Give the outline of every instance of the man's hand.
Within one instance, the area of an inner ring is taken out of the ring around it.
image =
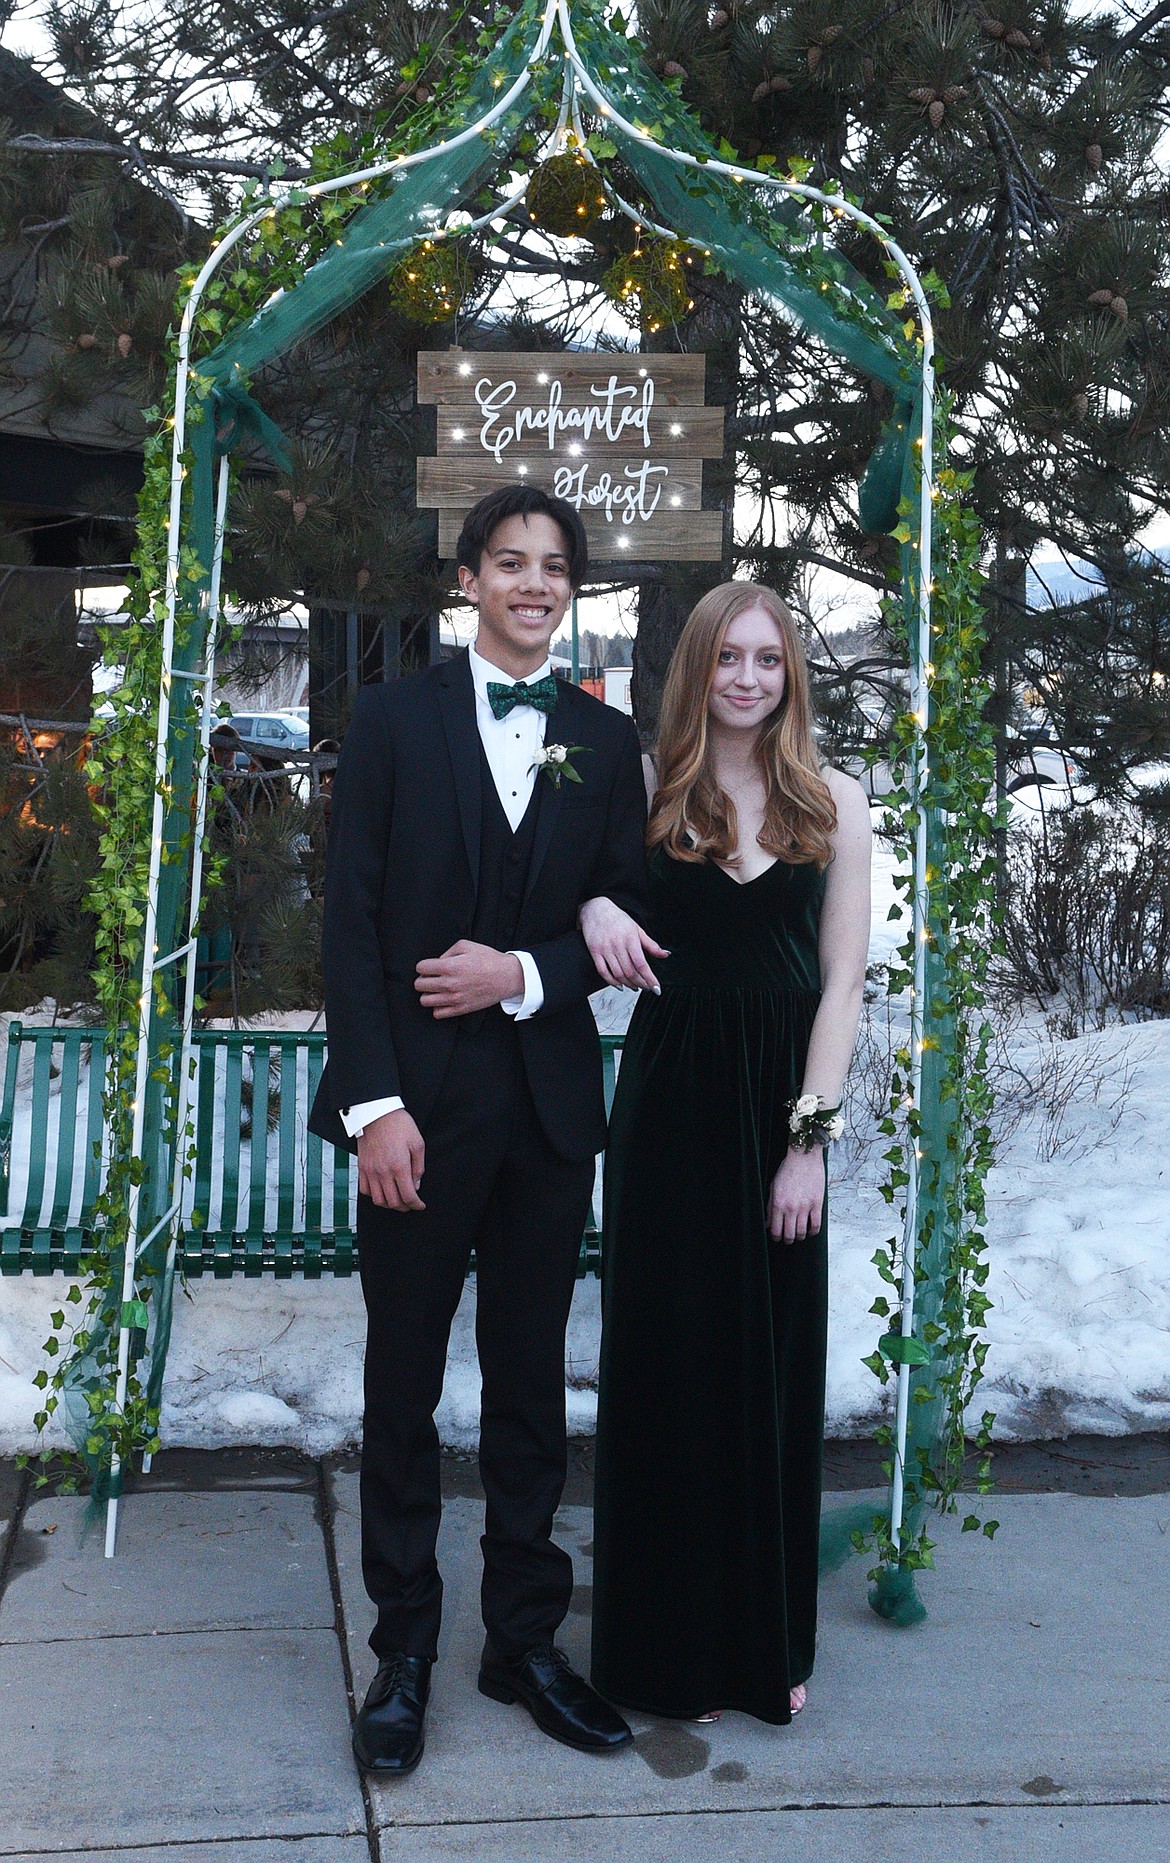
[[[360,1191],[369,1196],[377,1206],[394,1211],[423,1210],[425,1206],[418,1193],[424,1169],[424,1141],[414,1120],[404,1108],[377,1117],[363,1131],[357,1141]]]
[[[790,1243],[816,1235],[821,1228],[825,1188],[825,1171],[822,1146],[818,1145],[808,1150],[791,1149],[787,1154],[774,1177],[770,1191],[768,1228],[772,1238]]]
[[[421,961],[417,966],[415,986],[423,1006],[440,1019],[470,1014],[524,994],[524,977],[519,958],[467,940],[459,940],[439,958]]]

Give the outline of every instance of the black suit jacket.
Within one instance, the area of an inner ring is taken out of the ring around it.
[[[416,965],[469,935],[478,883],[482,809],[480,745],[470,664],[466,653],[397,682],[361,689],[344,742],[333,788],[326,868],[323,949],[328,1060],[308,1123],[321,1137],[354,1152],[338,1109],[390,1095],[401,1095],[424,1135],[455,1046],[458,1018],[438,1020],[420,1004],[415,988]],[[557,707],[547,720],[546,742],[586,747],[573,761],[583,782],[555,785],[541,771],[529,878],[514,945],[533,954],[545,989],[542,1009],[516,1026],[526,1070],[544,1131],[560,1156],[577,1161],[593,1155],[605,1144],[605,1120],[599,1043],[587,996],[603,986],[575,922],[582,901],[603,892],[640,919],[645,914],[645,798],[637,735],[629,718],[568,683],[558,682]]]

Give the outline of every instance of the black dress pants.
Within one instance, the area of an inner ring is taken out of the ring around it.
[[[379,1657],[398,1651],[435,1660],[443,1591],[435,1553],[441,1509],[439,1440],[433,1417],[441,1396],[450,1328],[474,1247],[477,1260],[477,1341],[482,1379],[480,1467],[487,1503],[483,1551],[482,1612],[489,1636],[503,1655],[516,1659],[553,1635],[566,1614],[572,1590],[572,1561],[550,1538],[566,1474],[564,1338],[594,1175],[593,1162],[569,1163],[554,1152],[542,1130],[525,1075],[515,1027],[498,1009],[470,1019],[459,1030],[455,1052],[427,1132],[421,1212],[390,1212],[359,1196],[358,1235],[367,1324],[361,1487],[363,1576],[379,1616],[369,1643]]]

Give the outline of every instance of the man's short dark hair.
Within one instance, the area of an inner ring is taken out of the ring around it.
[[[521,516],[526,520],[536,513],[548,516],[561,528],[566,542],[570,585],[575,592],[584,582],[588,569],[588,553],[584,526],[578,513],[569,503],[535,486],[516,484],[498,488],[481,498],[466,515],[457,542],[456,563],[478,576],[483,552],[499,525],[514,516]]]

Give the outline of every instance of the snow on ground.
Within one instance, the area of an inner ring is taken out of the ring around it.
[[[1055,1040],[1036,1017],[1005,1029],[996,1071],[1003,1081],[998,1160],[989,1184],[990,1352],[975,1408],[995,1410],[1001,1439],[1170,1427],[1170,1180],[1170,1020]],[[177,1445],[287,1444],[316,1454],[355,1442],[360,1429],[363,1310],[357,1281],[206,1280],[178,1296],[162,1424],[164,1442]],[[852,1139],[841,1146],[830,1203],[832,1280],[827,1428],[835,1436],[865,1433],[889,1399],[861,1362],[882,1328],[867,1311],[880,1286],[871,1256],[891,1232],[891,1214],[877,1192],[880,1147],[865,1114],[865,1069],[858,1064]],[[30,1446],[36,1371],[49,1310],[61,1299],[61,1280],[24,1278],[0,1280],[0,1452]],[[474,1447],[480,1391],[474,1346],[474,1283],[469,1283],[455,1323],[438,1428],[445,1444]],[[593,1428],[600,1319],[597,1282],[578,1282],[567,1346],[567,1399],[571,1431],[587,1435]],[[886,962],[900,934],[888,911],[897,898],[892,852],[877,842],[872,962]],[[632,999],[610,990],[595,999],[602,1028],[623,1028]],[[871,1010],[879,1053],[886,1011],[880,997]]]

